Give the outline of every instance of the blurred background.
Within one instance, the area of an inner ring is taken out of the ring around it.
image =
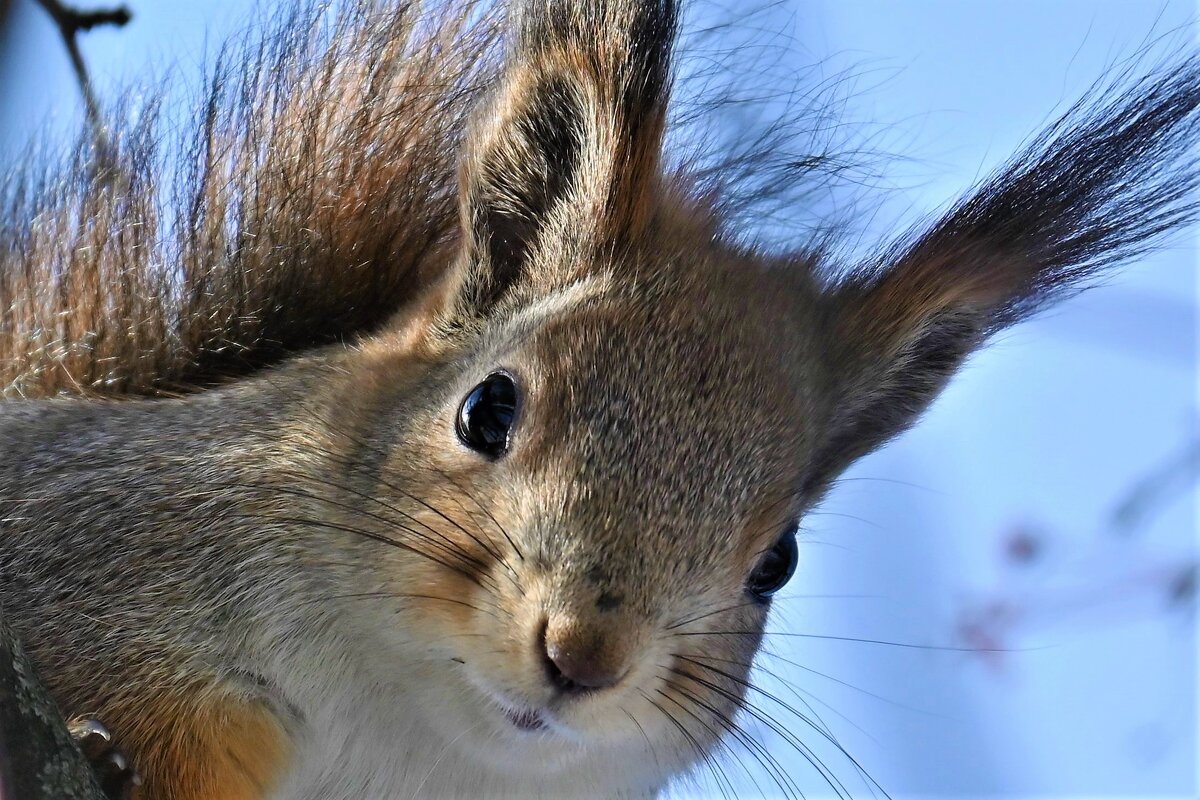
[[[751,750],[726,755],[723,778],[704,772],[676,788],[676,797],[765,796],[934,798],[1193,798],[1200,796],[1197,604],[1197,480],[1200,470],[1197,382],[1197,234],[1193,231],[1099,287],[1004,335],[971,362],[915,430],[855,466],[805,525],[800,570],[774,612],[753,705],[744,722],[791,776],[781,788]],[[697,2],[689,8],[687,54],[680,68],[685,105],[689,75],[725,71],[745,102],[714,124],[733,142],[781,115],[812,114],[790,146],[800,154],[819,140],[844,148],[857,167],[744,224],[768,246],[796,242],[825,220],[842,226],[846,252],[860,252],[944,207],[1102,77],[1134,57],[1148,68],[1159,58],[1197,45],[1197,6],[1185,0],[978,0],[783,0],[748,11],[740,5]],[[175,101],[193,96],[204,65],[221,41],[276,5],[249,0],[129,0],[135,19],[123,29],[97,29],[80,37],[101,100],[168,78]],[[64,147],[83,118],[78,85],[54,26],[33,0],[0,1],[0,159],[7,165],[37,147]]]

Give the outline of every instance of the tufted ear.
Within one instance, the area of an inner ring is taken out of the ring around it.
[[[827,438],[812,470],[812,483],[823,483],[854,460],[911,425],[967,357],[997,331],[1084,287],[1104,270],[1162,243],[1163,237],[1196,219],[1200,194],[1200,59],[1192,59],[1133,84],[1107,102],[1081,101],[1006,166],[929,227],[888,248],[878,259],[835,280],[825,294],[827,378],[833,392]]]
[[[564,264],[587,265],[589,254],[637,233],[647,222],[660,179],[660,157],[670,82],[670,58],[676,25],[676,4],[663,0],[528,0],[513,11],[516,32],[499,87],[474,119],[464,155],[460,181],[464,249],[460,269],[459,313],[482,314],[513,286],[523,282],[536,288],[563,278]]]

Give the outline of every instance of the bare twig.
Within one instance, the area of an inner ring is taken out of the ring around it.
[[[124,6],[108,9],[85,11],[64,5],[60,0],[35,0],[52,18],[58,27],[76,74],[84,100],[88,122],[95,137],[98,159],[103,163],[108,161],[108,140],[99,105],[88,72],[77,43],[77,33],[102,25],[124,26],[132,19],[132,13]]]
[[[1140,480],[1119,503],[1113,513],[1113,519],[1118,532],[1126,534],[1133,532],[1155,512],[1180,495],[1192,490],[1200,478],[1200,440],[1192,442],[1181,452]]]

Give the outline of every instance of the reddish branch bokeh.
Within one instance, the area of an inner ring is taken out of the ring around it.
[[[1195,489],[1200,475],[1200,442],[1196,442],[1148,476],[1137,482],[1116,505],[1109,526],[1095,535],[1084,549],[1073,541],[1070,548],[1056,548],[1054,532],[1030,523],[1015,524],[1000,534],[997,552],[1001,576],[996,590],[964,605],[954,631],[960,643],[977,650],[980,658],[997,670],[1006,666],[1005,653],[1018,648],[1022,639],[1046,629],[1067,625],[1110,625],[1115,621],[1166,613],[1192,617],[1196,612],[1197,578],[1200,569],[1195,548],[1166,554],[1152,548],[1139,537],[1154,514]]]

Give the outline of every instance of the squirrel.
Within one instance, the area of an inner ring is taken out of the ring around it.
[[[849,464],[911,426],[970,354],[998,332],[1153,246],[1197,216],[1200,60],[1187,57],[1083,100],[939,218],[897,238],[865,262],[843,263],[821,241],[771,255],[738,238],[718,190],[664,151],[679,11],[674,0],[522,0],[506,12],[466,0],[442,7],[377,1],[301,11],[217,67],[198,121],[178,142],[164,141],[150,113],[112,132],[112,163],[99,164],[86,144],[68,162],[8,180],[0,257],[0,606],[66,717],[93,716],[111,730],[139,772],[138,800],[226,800],[424,797],[653,797],[732,738],[772,599],[797,568],[796,526]],[[178,160],[176,182],[163,185],[167,152]]]

